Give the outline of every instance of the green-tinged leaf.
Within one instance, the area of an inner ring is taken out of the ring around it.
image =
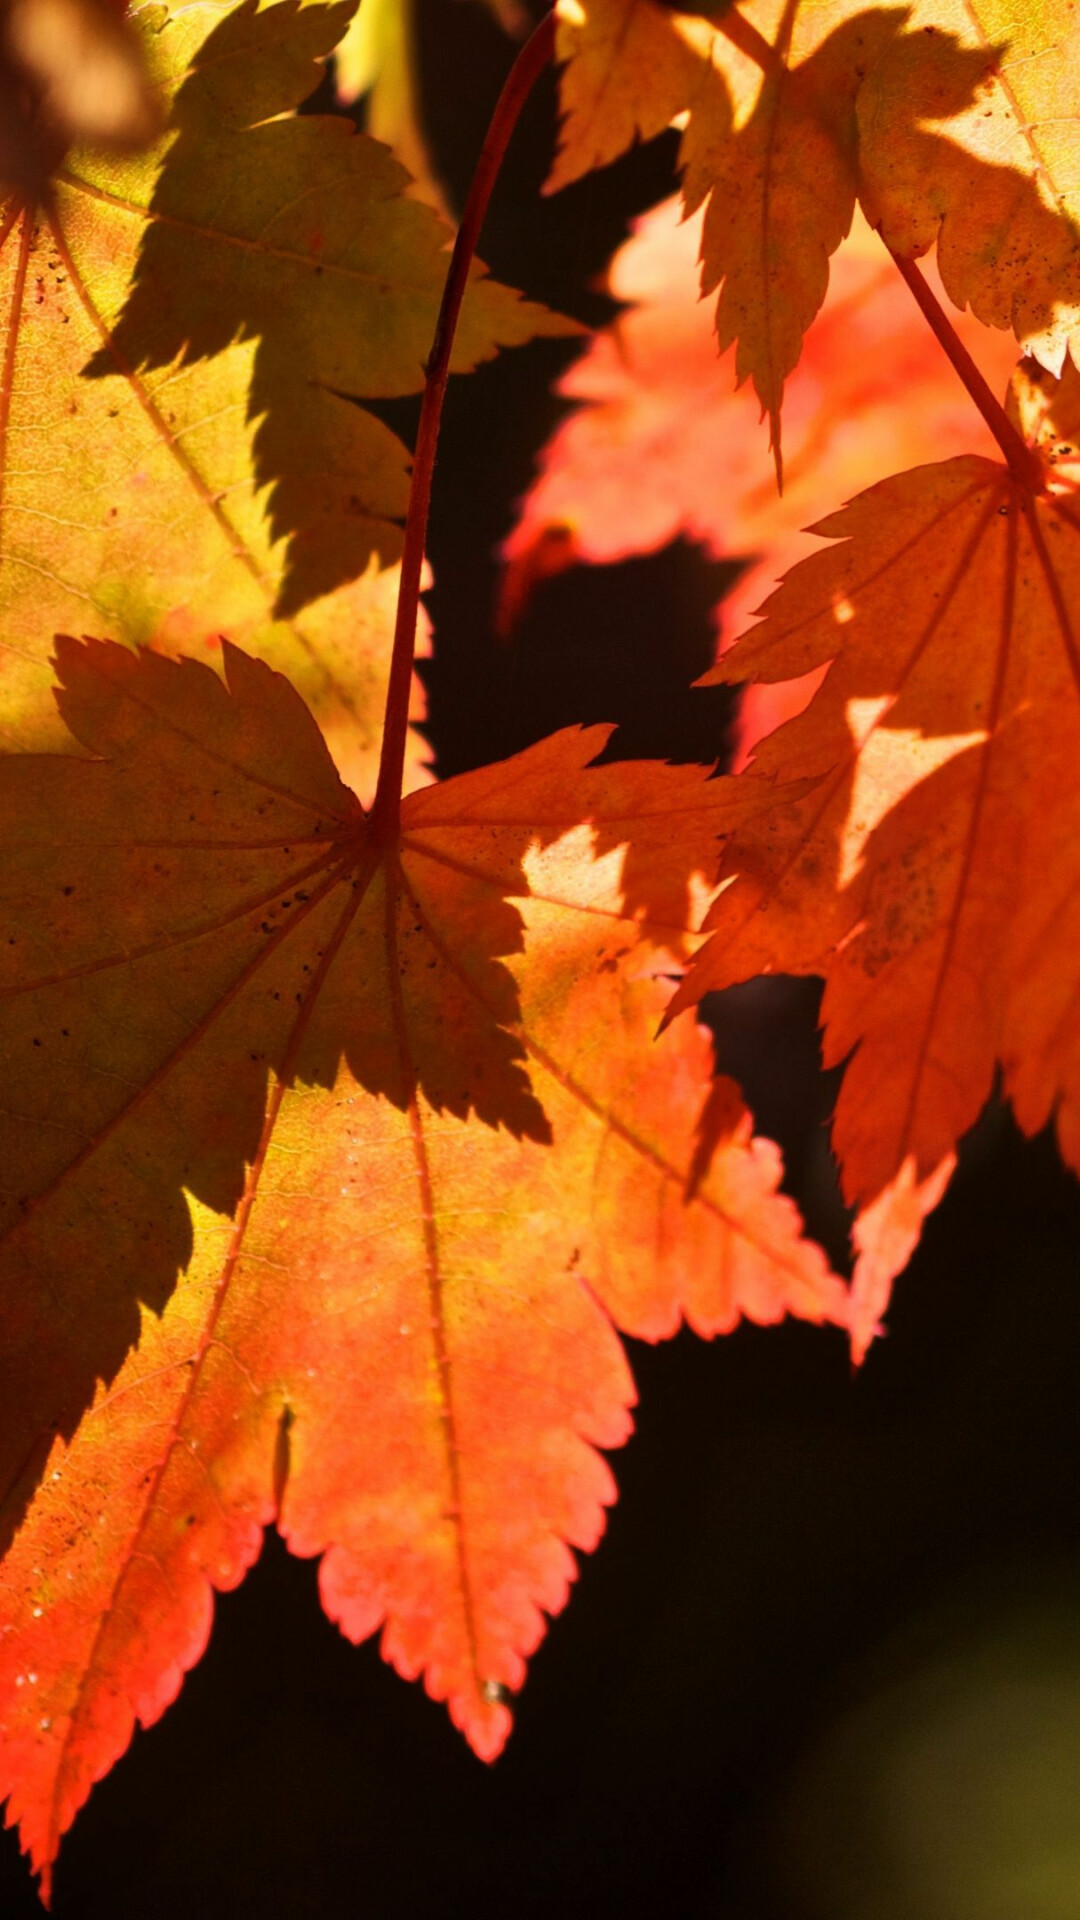
[[[380,572],[396,559],[407,496],[408,453],[393,433],[343,394],[389,397],[419,390],[446,268],[447,230],[429,210],[402,197],[408,176],[384,149],[337,118],[293,116],[350,16],[346,5],[217,5],[204,0],[171,16],[154,7],[138,15],[154,84],[172,103],[171,132],[147,154],[129,159],[74,152],[58,176],[52,210],[9,208],[0,267],[7,324],[0,594],[5,671],[0,729],[21,746],[58,739],[44,694],[53,633],[74,624],[182,650],[203,649],[224,633],[287,669],[313,705],[350,778],[362,786],[380,713],[392,586]],[[462,370],[505,344],[570,327],[477,272],[467,299],[453,365]]]

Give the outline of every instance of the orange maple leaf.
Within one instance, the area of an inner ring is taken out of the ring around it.
[[[847,1064],[832,1134],[849,1199],[866,1205],[901,1175],[920,1182],[943,1165],[991,1092],[996,1065],[1024,1132],[1033,1133],[1053,1116],[1066,1162],[1080,1169],[1080,1058],[1074,1037],[1080,975],[1076,909],[1080,828],[1075,772],[1080,760],[1080,527],[1071,423],[1077,416],[1077,375],[1071,370],[1057,395],[1051,376],[1019,373],[1011,409],[1043,447],[1041,483],[1018,456],[1014,469],[973,456],[924,467],[885,481],[815,529],[836,544],[799,565],[762,609],[764,619],[721,661],[716,678],[786,678],[832,663],[808,711],[760,743],[750,777],[816,778],[815,789],[769,816],[767,831],[737,830],[722,859],[723,890],[708,918],[714,934],[675,1001],[685,1006],[706,990],[764,971],[824,973],[825,1059]]]
[[[385,1657],[443,1699],[480,1754],[494,1755],[510,1728],[506,1698],[574,1575],[570,1546],[593,1547],[614,1485],[595,1448],[625,1440],[634,1390],[614,1327],[656,1340],[686,1320],[704,1334],[789,1313],[844,1322],[848,1300],[778,1188],[779,1153],[758,1139],[732,1083],[711,1083],[711,1047],[691,1022],[650,1047],[679,953],[694,943],[692,900],[713,839],[761,803],[756,787],[642,762],[589,767],[608,729],[568,730],[513,760],[408,796],[398,832],[381,838],[338,777],[312,717],[281,675],[227,647],[227,686],[204,664],[62,640],[60,709],[83,754],[0,761],[5,917],[6,1212],[2,1414],[7,1532],[22,1518],[0,1573],[0,1785],[45,1881],[62,1832],[133,1731],[160,1715],[207,1641],[213,1589],[237,1585],[273,1519],[298,1554],[319,1554],[326,1609],[355,1640],[382,1626]]]

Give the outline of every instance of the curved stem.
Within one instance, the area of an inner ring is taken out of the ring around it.
[[[454,246],[426,373],[405,527],[399,591],[379,773],[370,822],[380,839],[391,838],[398,829],[421,577],[437,443],[457,321],[483,219],[508,144],[521,110],[538,78],[552,60],[555,47],[555,18],[552,12],[544,17],[520,52],[499,96],[476,168]]]
[[[890,248],[891,257],[943,349],[998,443],[1014,478],[1022,485],[1036,493],[1043,491],[1045,483],[1042,463],[1036,451],[1028,445],[994,394],[914,261],[900,256]]]

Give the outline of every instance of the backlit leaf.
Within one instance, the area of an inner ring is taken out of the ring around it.
[[[911,17],[917,30],[898,39],[868,76],[857,104],[864,206],[897,253],[921,253],[936,243],[941,278],[951,298],[990,325],[1011,329],[1027,351],[1058,373],[1068,344],[1080,339],[1080,235],[1076,225],[1080,151],[1080,28],[1069,0],[1041,0],[1038,6],[1016,4],[1016,0],[923,0]]]
[[[882,483],[817,527],[834,545],[798,566],[763,608],[764,618],[720,664],[718,677],[787,678],[833,662],[809,710],[760,744],[751,774],[819,779],[816,789],[732,838],[723,857],[722,876],[733,880],[711,911],[714,934],[678,1001],[762,971],[822,972],[827,980],[824,1009],[826,1059],[848,1062],[832,1134],[851,1200],[867,1203],[910,1163],[919,1183],[949,1156],[991,1092],[996,1066],[1023,1130],[1031,1134],[1054,1117],[1065,1160],[1080,1168],[1080,1057],[1074,1040],[1080,973],[1076,902],[1080,888],[1080,828],[1075,771],[1080,761],[1080,657],[1076,639],[1080,546],[1071,442],[1059,439],[1045,492],[1035,493],[1002,466],[973,456],[915,470]],[[1076,417],[1074,373],[1062,394],[1063,420]],[[1052,438],[1053,409],[1042,428]]]
[[[1074,109],[1080,37],[1069,2],[1025,10],[993,1],[923,0],[912,9],[868,8],[852,0],[754,0],[723,12],[714,28],[645,0],[561,0],[564,122],[563,147],[549,186],[561,185],[676,120],[685,127],[680,158],[688,210],[707,201],[702,247],[702,290],[721,286],[716,325],[721,349],[737,341],[736,378],[751,378],[770,424],[779,475],[779,415],[785,380],[797,364],[803,337],[826,292],[829,258],[848,230],[857,199],[896,252],[909,257],[939,243],[942,280],[951,298],[990,325],[1012,329],[1023,346],[1056,372],[1080,314],[1080,240],[1074,220],[1080,121]]]
[[[735,374],[738,385],[750,378],[769,423],[778,481],[781,477],[780,411],[786,380],[798,363],[805,333],[821,307],[829,282],[829,260],[852,226],[857,190],[855,103],[864,74],[894,34],[904,15],[884,9],[858,11],[822,40],[818,35],[831,10],[801,8],[791,0],[776,27],[776,65],[761,77],[749,117],[735,131],[730,101],[741,107],[739,54],[733,51],[731,89],[713,74],[695,104],[681,150],[688,212],[706,200],[701,251],[703,295],[721,286],[715,322],[720,352],[736,343]],[[723,42],[718,39],[716,57],[722,63]]]
[[[7,1211],[0,1418],[10,1550],[0,1570],[0,1782],[41,1869],[94,1781],[170,1700],[207,1639],[213,1589],[237,1584],[273,1518],[298,1554],[321,1554],[324,1603],[353,1639],[383,1627],[383,1652],[448,1706],[480,1754],[497,1752],[510,1726],[505,1700],[574,1573],[569,1546],[593,1547],[614,1487],[594,1449],[626,1438],[633,1388],[613,1327],[656,1340],[686,1321],[705,1334],[789,1313],[846,1322],[847,1298],[782,1195],[777,1149],[754,1138],[736,1088],[712,1081],[710,1044],[690,1022],[650,1045],[703,897],[699,872],[715,839],[762,802],[756,788],[645,762],[589,767],[609,730],[569,730],[508,762],[408,796],[398,838],[382,841],[338,777],[312,720],[284,679],[230,647],[226,686],[203,664],[63,640],[60,709],[84,754],[0,761],[3,879]]]
[[[379,575],[398,555],[409,459],[397,436],[345,396],[389,397],[419,390],[446,268],[447,230],[430,211],[402,197],[408,177],[387,152],[341,119],[294,115],[349,15],[349,5],[219,5],[203,0],[170,16],[153,7],[139,14],[155,88],[172,103],[171,132],[145,155],[126,159],[76,151],[64,162],[51,211],[9,205],[1,261],[9,398],[1,425],[4,541],[0,577],[5,672],[0,722],[11,742],[58,741],[46,718],[51,635],[95,616],[125,640],[201,650],[222,632],[290,670],[359,784],[377,734],[394,585]],[[454,365],[464,369],[505,343],[569,326],[478,275],[468,297]]]
[[[689,100],[707,77],[702,63],[711,45],[712,33],[707,23],[667,11],[652,0],[557,0],[558,29],[557,58],[565,63],[560,92],[561,118],[559,149],[545,188],[551,193],[620,156],[635,140],[655,137],[686,109]]]

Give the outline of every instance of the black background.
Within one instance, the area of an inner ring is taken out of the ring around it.
[[[889,1839],[861,1830],[843,1794],[815,1802],[820,1844],[837,1859],[866,1848],[884,1905],[848,1906],[801,1873],[791,1783],[813,1779],[814,1751],[852,1702],[903,1689],[930,1645],[939,1665],[990,1631],[1023,1669],[1034,1656],[1010,1618],[1037,1591],[1079,1616],[1076,1362],[1080,1351],[1080,1192],[1046,1138],[1025,1144],[1003,1111],[991,1110],[966,1146],[960,1172],[899,1289],[887,1336],[854,1378],[840,1336],[795,1325],[631,1350],[641,1401],[636,1437],[615,1462],[621,1492],[606,1537],[533,1664],[509,1750],[493,1769],[474,1760],[440,1709],[384,1668],[373,1645],[351,1649],[320,1614],[313,1564],[291,1560],[274,1536],[240,1592],[219,1599],[212,1644],[173,1708],[98,1788],[63,1846],[53,1901],[58,1918],[255,1914],[386,1917],[650,1912],[744,1920],[836,1920],[897,1912],[948,1920],[969,1910],[888,1893]],[[559,410],[549,386],[575,348],[541,342],[451,385],[431,528],[437,656],[426,670],[437,768],[444,775],[499,757],[571,720],[620,720],[620,750],[708,761],[723,750],[727,694],[688,691],[711,655],[709,611],[724,581],[686,544],[623,567],[575,571],[543,589],[511,646],[492,638],[493,552]],[[494,199],[482,251],[499,276],[592,323],[612,311],[594,284],[633,215],[672,190],[674,142],[667,137],[550,201],[539,197],[556,118],[552,82],[530,103]],[[782,981],[729,994],[715,1011],[723,1065],[743,1080],[762,1130],[779,1138],[810,1226],[842,1260],[845,1234],[822,1129],[832,1095],[818,1068],[814,985]],[[479,6],[431,0],[421,8],[424,98],[432,146],[458,205],[512,48]],[[40,1911],[12,1836],[0,1851],[0,1916],[12,1920]],[[399,407],[393,423],[410,434],[416,407]]]

